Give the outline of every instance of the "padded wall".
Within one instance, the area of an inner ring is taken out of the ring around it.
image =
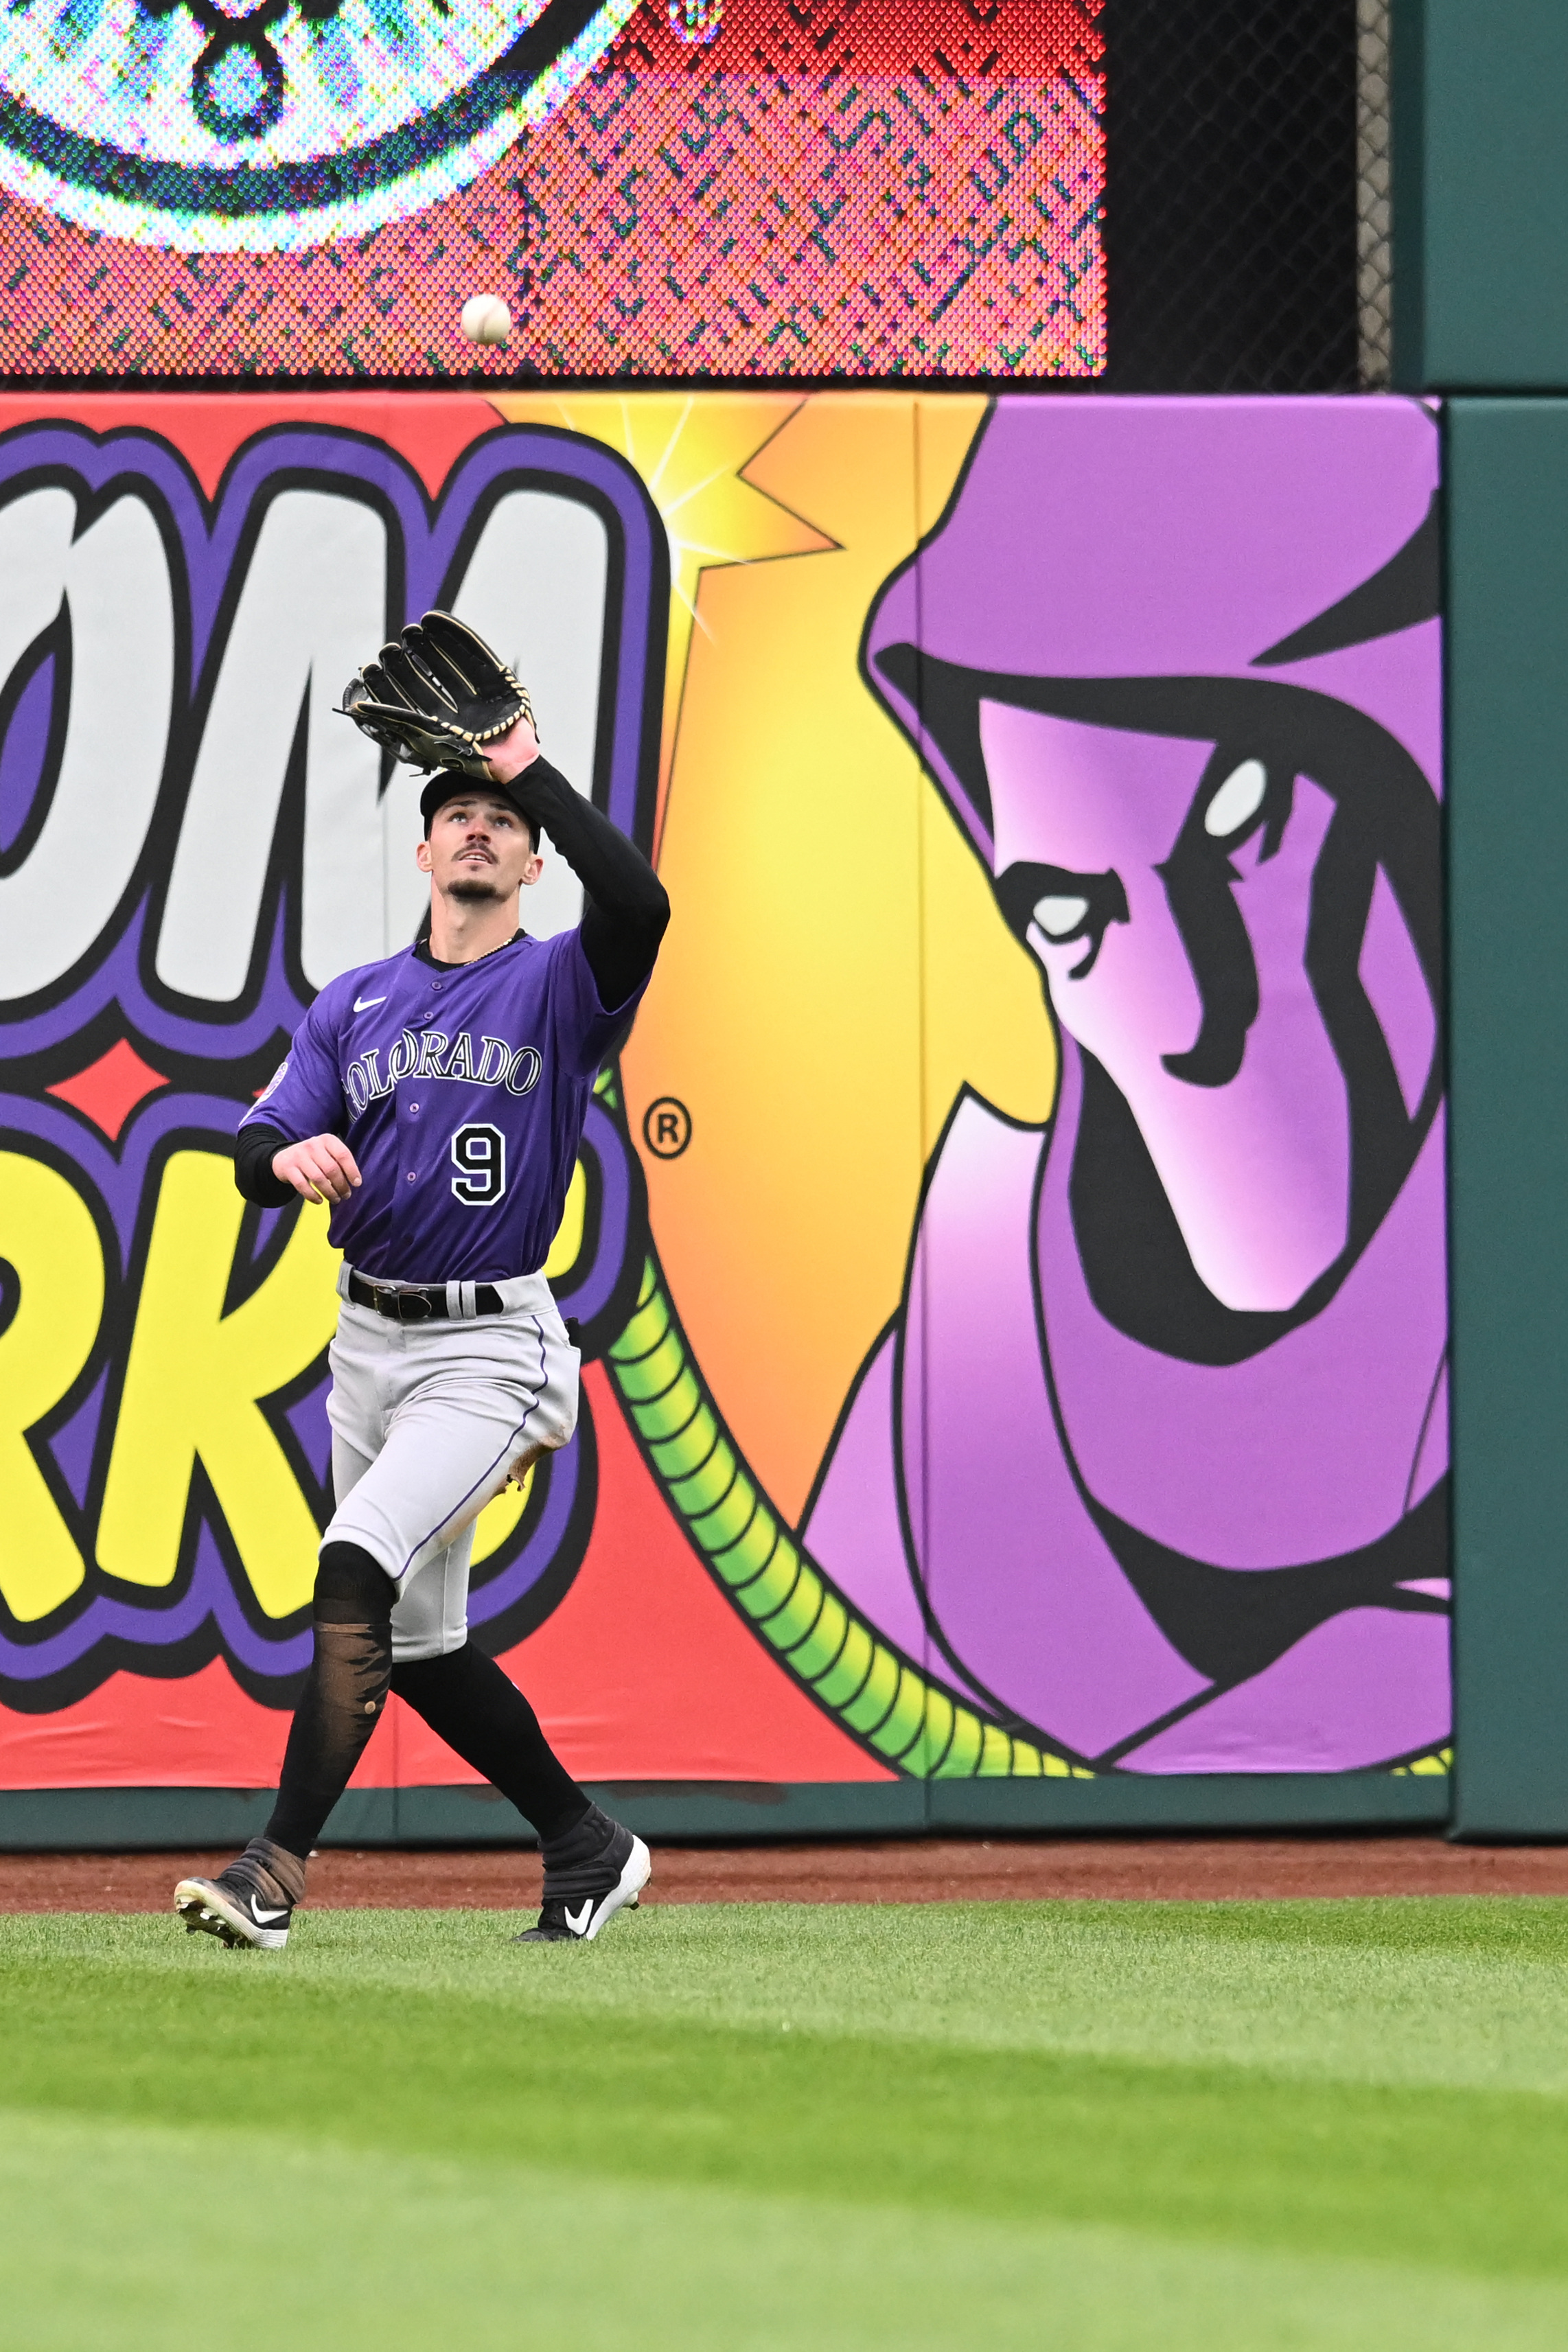
[[[0,1539],[0,1839],[119,1843],[249,1830],[305,1664],[314,1535],[329,1508],[323,1402],[334,1261],[323,1216],[242,1214],[226,1142],[318,985],[413,936],[413,794],[331,711],[348,669],[408,612],[452,600],[520,657],[554,754],[658,859],[677,914],[652,991],[595,1103],[551,1272],[588,1360],[579,1440],[479,1528],[472,1626],[526,1685],[574,1769],[658,1832],[1421,1819],[1447,1811],[1449,1720],[1438,858],[1434,420],[1415,403],[644,394],[20,398],[0,402],[0,1429],[7,1506]],[[520,1833],[411,1717],[394,1708],[335,1825],[353,1839]],[[558,863],[526,919],[542,931],[575,919],[575,890]]]

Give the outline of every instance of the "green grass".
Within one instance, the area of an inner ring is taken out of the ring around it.
[[[577,2347],[831,2352],[837,2347],[1050,2346],[1053,2352],[1561,2347],[1568,2338],[1568,1902],[1500,1899],[1316,1904],[667,1907],[621,1921],[594,1948],[514,1948],[496,1913],[307,1913],[284,1956],[233,1955],[161,1919],[59,1916],[0,1919],[0,2338],[11,2347],[142,2347],[178,2331],[177,2297],[209,2328],[230,2294],[295,2347],[498,2345],[559,2331]]]

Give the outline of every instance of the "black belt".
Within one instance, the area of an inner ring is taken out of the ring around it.
[[[398,1286],[372,1282],[351,1270],[347,1279],[347,1295],[352,1302],[401,1322],[420,1322],[448,1318],[447,1285]],[[505,1312],[505,1301],[491,1285],[478,1285],[473,1289],[474,1313],[483,1315]]]

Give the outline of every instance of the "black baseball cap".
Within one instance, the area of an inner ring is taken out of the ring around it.
[[[521,778],[503,782],[477,778],[456,770],[439,770],[427,780],[420,797],[420,812],[425,833],[427,839],[435,814],[450,801],[482,793],[508,801],[527,824],[535,850],[539,841],[539,827],[517,798],[511,785]]]

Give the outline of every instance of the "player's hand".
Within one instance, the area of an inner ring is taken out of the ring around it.
[[[352,1190],[359,1187],[363,1180],[353,1155],[340,1137],[325,1134],[284,1147],[274,1155],[271,1164],[274,1176],[291,1184],[304,1201],[334,1203],[348,1200]]]
[[[485,763],[492,780],[498,782],[508,782],[540,757],[540,745],[531,717],[525,714],[518,719],[507,733],[484,747]]]

